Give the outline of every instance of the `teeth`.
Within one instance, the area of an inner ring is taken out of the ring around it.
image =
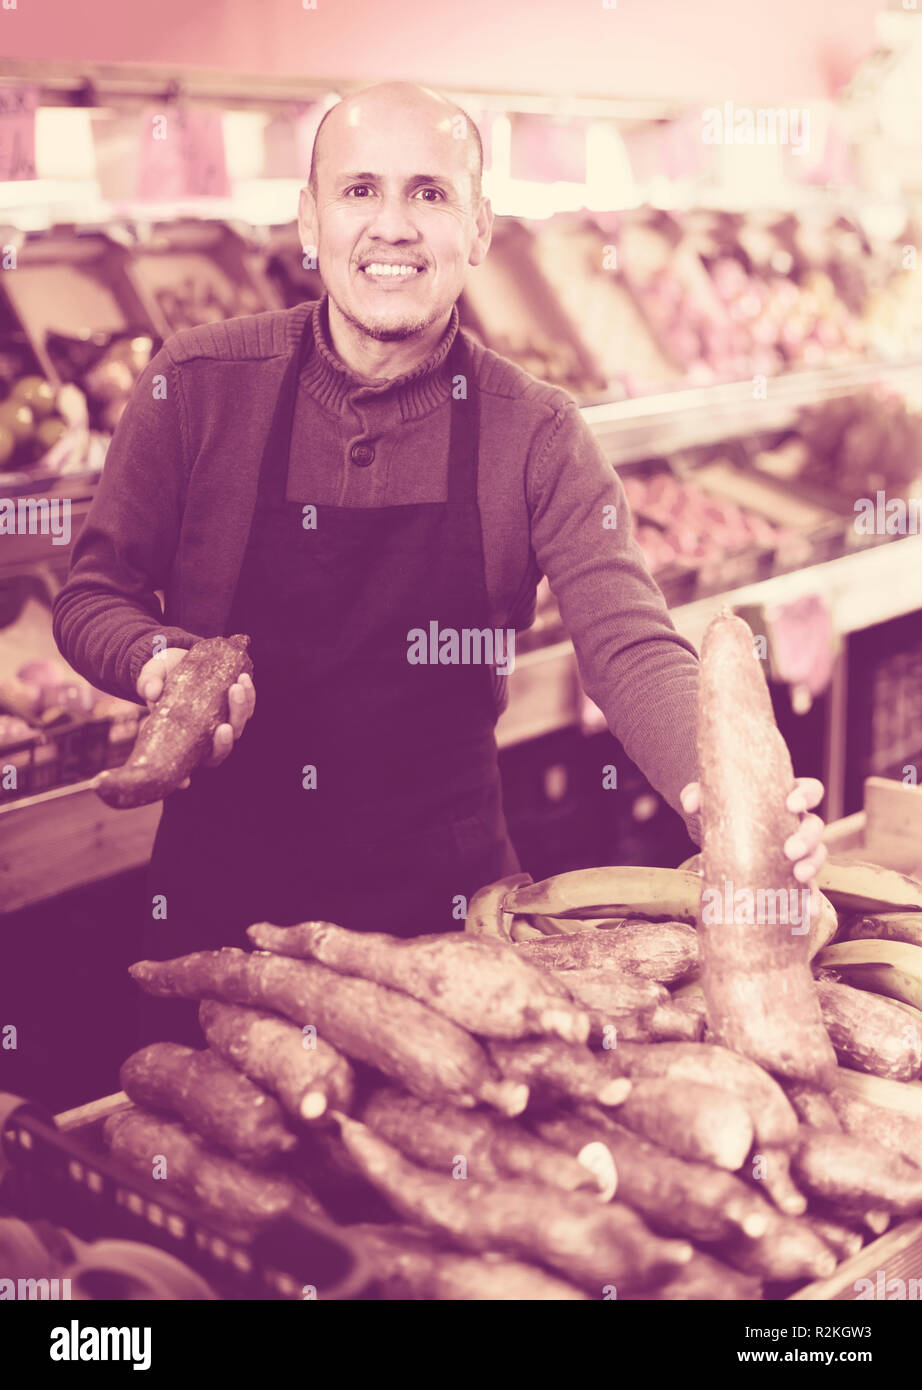
[[[382,263],[372,263],[364,267],[365,274],[380,276],[399,276],[405,278],[417,274],[420,268],[413,266]]]

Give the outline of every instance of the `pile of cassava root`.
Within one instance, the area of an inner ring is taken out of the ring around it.
[[[151,994],[198,1000],[207,1051],[156,1043],[126,1061],[120,1079],[133,1104],[105,1122],[112,1153],[147,1175],[154,1155],[167,1156],[169,1180],[229,1226],[247,1231],[298,1207],[327,1212],[363,1242],[380,1296],[405,1299],[746,1299],[785,1297],[798,1286],[830,1275],[891,1223],[922,1208],[922,884],[873,865],[828,861],[817,874],[819,912],[779,919],[763,905],[796,903],[798,886],[782,846],[799,822],[784,806],[795,781],[746,625],[726,613],[712,623],[703,645],[699,726],[702,856],[681,869],[607,868],[564,874],[536,884],[523,874],[486,887],[470,902],[465,931],[405,940],[320,923],[249,928],[253,952],[232,948],[132,966],[132,977]]]
[[[300,1203],[322,1211],[321,1193],[343,1188],[332,1214],[361,1237],[384,1297],[432,1299],[652,1298],[736,1300],[785,1295],[793,1286],[828,1274],[894,1219],[922,1209],[922,1171],[910,1159],[922,1151],[922,1119],[869,1100],[851,1085],[875,1079],[841,1067],[828,1094],[794,1081],[782,1085],[754,1061],[711,1041],[647,1041],[667,1033],[704,1035],[704,1016],[682,993],[698,968],[695,932],[685,924],[612,919],[610,927],[521,944],[458,933],[406,941],[319,924],[251,927],[252,953],[232,948],[132,966],[133,978],[154,994],[198,999],[207,1051],[156,1043],[125,1061],[120,1078],[134,1105],[107,1120],[106,1139],[112,1153],[148,1175],[154,1154],[167,1156],[169,1177],[210,1214],[248,1230]],[[892,1074],[893,1038],[902,1039],[910,1070],[922,1064],[922,1034],[908,1010],[843,984],[823,1007],[842,1060]],[[882,1009],[906,1027],[881,1034]],[[919,1083],[889,1082],[904,1092]]]

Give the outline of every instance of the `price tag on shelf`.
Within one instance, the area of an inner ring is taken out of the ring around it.
[[[222,119],[220,110],[190,107],[183,110],[182,131],[182,146],[188,195],[215,198],[229,197],[231,191],[227,172]]]
[[[36,179],[37,178],[35,159],[35,113],[38,105],[37,90],[33,87],[0,87],[0,182]]]
[[[112,204],[128,202],[134,197],[139,156],[139,131],[136,115],[117,116],[108,111],[91,113],[91,133],[93,141],[96,175],[101,197]]]
[[[550,183],[560,181],[582,183],[586,180],[587,160],[586,148],[587,123],[580,118],[562,119],[520,112],[512,117],[510,169],[512,178]]]
[[[179,200],[198,197],[225,198],[231,196],[226,164],[221,112],[207,108],[172,105],[159,110],[148,109],[142,117],[140,154],[137,195],[142,200],[155,202]]]

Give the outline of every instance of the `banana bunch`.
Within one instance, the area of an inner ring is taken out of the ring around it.
[[[901,914],[922,912],[922,882],[894,870],[877,865],[831,855],[817,873],[817,885],[839,911],[854,914]]]
[[[505,895],[504,909],[519,915],[549,917],[561,922],[574,921],[577,931],[594,921],[608,921],[612,919],[643,918],[650,921],[681,921],[694,926],[697,919],[702,881],[697,874],[685,870],[642,866],[614,866],[579,870],[561,874],[538,883],[520,884]]]
[[[922,1011],[922,946],[887,939],[873,938],[869,939],[851,939],[833,944],[819,954],[816,964],[825,969],[831,969],[847,983],[911,1006],[914,1011]]]
[[[563,873],[537,883],[522,872],[485,887],[471,900],[466,930],[520,944],[603,929],[609,942],[611,929],[626,928],[635,933],[649,923],[649,948],[652,956],[662,947],[656,931],[672,933],[696,925],[700,902],[702,862],[698,854],[675,869],[647,866],[606,866]],[[922,882],[882,866],[832,855],[817,874],[821,912],[812,922],[807,949],[817,974],[882,997],[912,1016],[914,1026],[922,1028]],[[672,990],[672,1001],[703,1014],[703,1003],[694,968]],[[667,1027],[667,1014],[661,1014],[663,1028]],[[899,1088],[907,1083],[889,1082]]]
[[[547,936],[616,926],[618,922],[682,923],[695,926],[698,918],[701,892],[700,856],[695,856],[677,869],[649,866],[606,866],[566,872],[534,884],[527,874],[516,874],[484,887],[471,899],[465,929],[476,934],[494,936],[519,943]],[[820,915],[810,924],[809,953],[811,959],[836,937],[840,921],[830,896],[820,893]]]
[[[831,857],[817,874],[821,889],[842,915],[836,941],[820,952],[814,963],[817,968],[833,972],[847,984],[894,1000],[915,1014],[922,1011],[922,882],[882,866]]]
[[[575,933],[628,920],[696,924],[701,888],[700,876],[695,872],[659,867],[613,866],[566,872],[535,884],[526,873],[515,874],[485,886],[470,900],[465,929],[475,934],[522,942],[560,934]]]

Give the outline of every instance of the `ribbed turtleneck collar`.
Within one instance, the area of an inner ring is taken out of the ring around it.
[[[402,418],[408,420],[426,416],[451,396],[451,382],[446,360],[458,330],[459,320],[457,305],[453,306],[450,321],[440,341],[428,358],[411,371],[395,378],[366,381],[356,376],[333,351],[329,339],[328,316],[328,296],[294,310],[289,324],[291,345],[295,349],[301,332],[310,317],[307,331],[312,337],[300,381],[319,404],[334,411],[340,411],[347,399],[355,403],[390,402],[391,396]]]

